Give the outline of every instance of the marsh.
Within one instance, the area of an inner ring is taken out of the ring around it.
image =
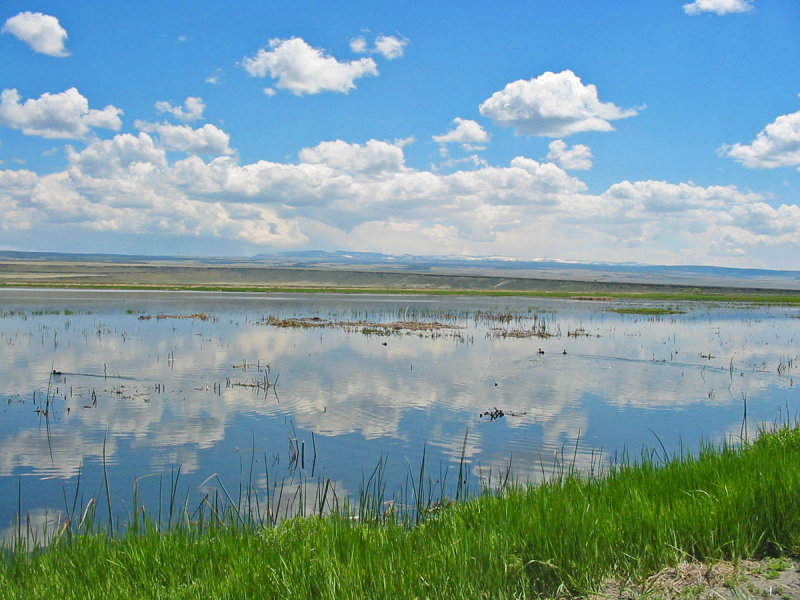
[[[152,507],[163,500],[170,477],[180,469],[180,497],[194,498],[215,481],[235,490],[244,481],[265,495],[292,497],[300,483],[310,499],[320,481],[329,481],[338,497],[358,496],[361,480],[382,460],[388,496],[403,488],[424,454],[434,484],[453,487],[462,461],[473,490],[508,470],[519,480],[538,481],[564,460],[586,470],[646,451],[671,454],[696,449],[700,440],[716,441],[753,435],[761,423],[789,419],[797,413],[797,337],[800,308],[697,303],[410,296],[41,290],[0,290],[0,528],[11,528],[18,511],[43,524],[75,502],[105,495],[104,476],[116,511],[130,511],[133,480],[149,475],[139,486],[139,502]]]

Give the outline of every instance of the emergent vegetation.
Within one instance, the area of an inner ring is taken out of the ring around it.
[[[79,523],[65,524],[48,547],[32,550],[22,540],[8,547],[0,567],[0,597],[5,598],[421,598],[525,598],[589,594],[608,576],[639,582],[665,566],[687,560],[706,561],[798,555],[800,544],[800,427],[785,427],[747,443],[704,447],[698,454],[668,457],[652,452],[595,473],[580,473],[566,465],[557,476],[537,485],[506,484],[501,490],[454,503],[443,497],[417,505],[412,520],[395,512],[383,498],[381,485],[368,484],[362,493],[360,510],[343,506],[333,515],[295,518],[272,526],[253,516],[251,495],[221,507],[216,501],[166,527],[137,513],[122,532],[109,533],[106,525],[92,524],[95,503]],[[422,470],[416,483],[411,483],[411,497],[425,497]]]

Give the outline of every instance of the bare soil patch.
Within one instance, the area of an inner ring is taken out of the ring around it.
[[[711,564],[695,563],[683,563],[665,569],[650,577],[642,585],[613,579],[607,580],[596,594],[592,596],[592,600],[604,598],[627,599],[641,599],[648,598],[669,600],[676,599],[689,599],[708,600],[712,599],[735,600],[750,598],[781,598],[787,600],[800,600],[800,574],[797,561],[786,558],[771,558],[758,561],[720,562]]]

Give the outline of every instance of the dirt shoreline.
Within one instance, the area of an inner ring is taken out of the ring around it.
[[[787,600],[800,600],[800,574],[797,561],[790,558],[770,558],[757,561],[745,560],[735,563],[724,561],[706,564],[694,562],[681,563],[674,567],[669,567],[650,577],[643,584],[608,579],[599,591],[591,596],[592,600],[610,598],[630,600],[648,598],[669,600],[676,599],[688,599],[709,600],[713,599],[736,600],[747,598],[781,598]]]

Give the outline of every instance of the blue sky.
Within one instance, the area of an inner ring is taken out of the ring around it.
[[[231,256],[286,250],[313,249],[647,262],[800,269],[800,4],[794,0],[626,0],[598,2],[574,0],[486,3],[264,2],[7,2],[0,14],[0,249]]]

